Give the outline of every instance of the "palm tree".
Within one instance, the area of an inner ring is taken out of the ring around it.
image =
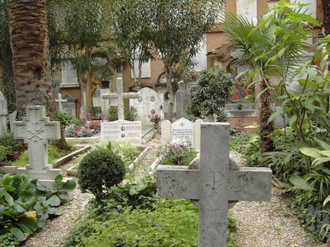
[[[17,116],[17,120],[22,120],[22,117],[25,116],[26,106],[31,105],[46,105],[47,116],[52,120],[58,121],[59,117],[56,108],[51,78],[48,37],[47,33],[46,0],[27,0],[23,1],[15,0],[11,0],[8,6],[9,20],[10,38],[12,54],[12,60],[14,75],[14,80],[16,92]],[[63,149],[67,148],[65,140],[62,136],[61,141],[56,145]]]
[[[245,18],[241,16],[228,13],[225,17],[224,21],[221,25],[222,30],[228,35],[228,41],[232,46],[236,53],[237,59],[237,63],[244,64],[249,64],[253,66],[254,73],[257,73],[261,79],[259,84],[261,93],[259,99],[260,105],[258,119],[260,127],[260,133],[259,131],[261,152],[262,153],[273,151],[274,147],[273,142],[270,137],[274,130],[274,126],[273,122],[267,122],[273,111],[271,107],[272,99],[269,87],[269,75],[272,71],[273,67],[271,63],[268,63],[269,57],[272,55],[268,53],[270,49],[269,48],[271,44],[268,39],[267,33],[260,30],[252,31],[257,27]],[[266,54],[269,56],[264,56]]]

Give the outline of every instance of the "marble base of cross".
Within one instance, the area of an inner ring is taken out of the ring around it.
[[[60,128],[60,122],[56,121],[49,121],[49,117],[46,117],[46,113],[45,106],[27,106],[26,115],[23,119],[23,121],[14,121],[13,126],[14,139],[24,139],[24,143],[28,143],[29,159],[29,165],[25,166],[27,167],[18,169],[18,173],[25,173],[31,179],[54,179],[59,173],[61,169],[52,169],[52,165],[48,165],[48,157],[47,148],[48,140],[60,139],[61,135]]]
[[[123,81],[121,77],[118,77],[117,80],[117,93],[111,93],[102,95],[102,99],[117,99],[118,115],[118,120],[124,120],[124,104],[123,99],[132,99],[139,98],[139,95],[136,93],[123,93]]]
[[[190,169],[180,166],[158,166],[156,170],[156,178],[158,193],[161,196],[167,198],[180,198],[191,199],[199,209],[199,247],[221,247],[226,246],[227,238],[227,217],[230,202],[242,201],[269,201],[271,197],[271,183],[272,173],[269,168],[240,168],[229,159],[229,124],[225,123],[203,123],[201,126],[201,141],[200,164],[199,169]]]

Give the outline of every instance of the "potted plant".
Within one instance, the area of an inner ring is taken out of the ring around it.
[[[244,105],[240,102],[237,103],[237,108],[238,110],[242,110],[243,106]]]
[[[156,114],[151,115],[150,119],[151,120],[149,121],[154,123],[154,128],[157,129],[158,129],[158,124],[161,120],[161,115],[158,113],[154,113]]]

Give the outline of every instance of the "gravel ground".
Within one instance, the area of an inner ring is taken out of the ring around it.
[[[231,209],[233,216],[237,221],[237,230],[235,237],[238,247],[255,246],[265,247],[272,246],[281,246],[318,247],[325,246],[321,243],[309,240],[310,236],[302,227],[300,222],[288,205],[288,199],[279,194],[279,189],[272,187],[272,197],[270,202],[239,202]],[[93,195],[86,193],[83,194],[76,188],[73,199],[61,208],[64,211],[63,215],[48,222],[46,226],[40,229],[20,246],[56,247],[62,246],[68,236],[70,235],[69,228],[73,226],[75,221]],[[159,143],[160,137],[158,133],[149,143],[150,149],[142,164],[148,168],[156,158],[156,148]],[[241,158],[239,153],[231,151],[230,156],[241,166],[245,164],[245,160]],[[142,177],[142,167],[135,170]]]

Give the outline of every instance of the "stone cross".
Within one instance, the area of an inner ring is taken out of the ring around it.
[[[124,120],[124,103],[123,99],[132,99],[139,98],[139,95],[136,93],[123,93],[123,82],[122,77],[118,77],[117,80],[117,93],[115,93],[103,94],[102,97],[104,99],[119,99],[117,100],[118,114],[118,120]]]
[[[58,110],[61,111],[62,111],[63,108],[62,105],[63,102],[67,102],[67,99],[62,99],[62,96],[59,92],[58,95],[58,99],[55,100],[55,102],[58,102],[59,106]]]
[[[227,236],[227,226],[228,210],[233,203],[240,200],[251,201],[261,201],[270,200],[271,194],[271,179],[272,173],[269,168],[239,168],[229,157],[229,123],[203,123],[201,126],[201,142],[200,163],[200,167],[190,169],[182,166],[166,166],[160,165],[156,170],[156,180],[159,195],[166,198],[181,198],[190,199],[199,209],[199,247],[221,247],[226,246]]]
[[[26,115],[23,119],[23,121],[15,121],[13,125],[13,131],[15,139],[24,139],[24,143],[28,143],[29,157],[29,165],[28,167],[29,171],[37,172],[40,171],[45,171],[49,169],[48,165],[48,161],[47,146],[48,140],[55,139],[60,139],[61,135],[60,128],[60,121],[49,121],[49,117],[46,117],[46,113],[45,106],[27,106]]]

